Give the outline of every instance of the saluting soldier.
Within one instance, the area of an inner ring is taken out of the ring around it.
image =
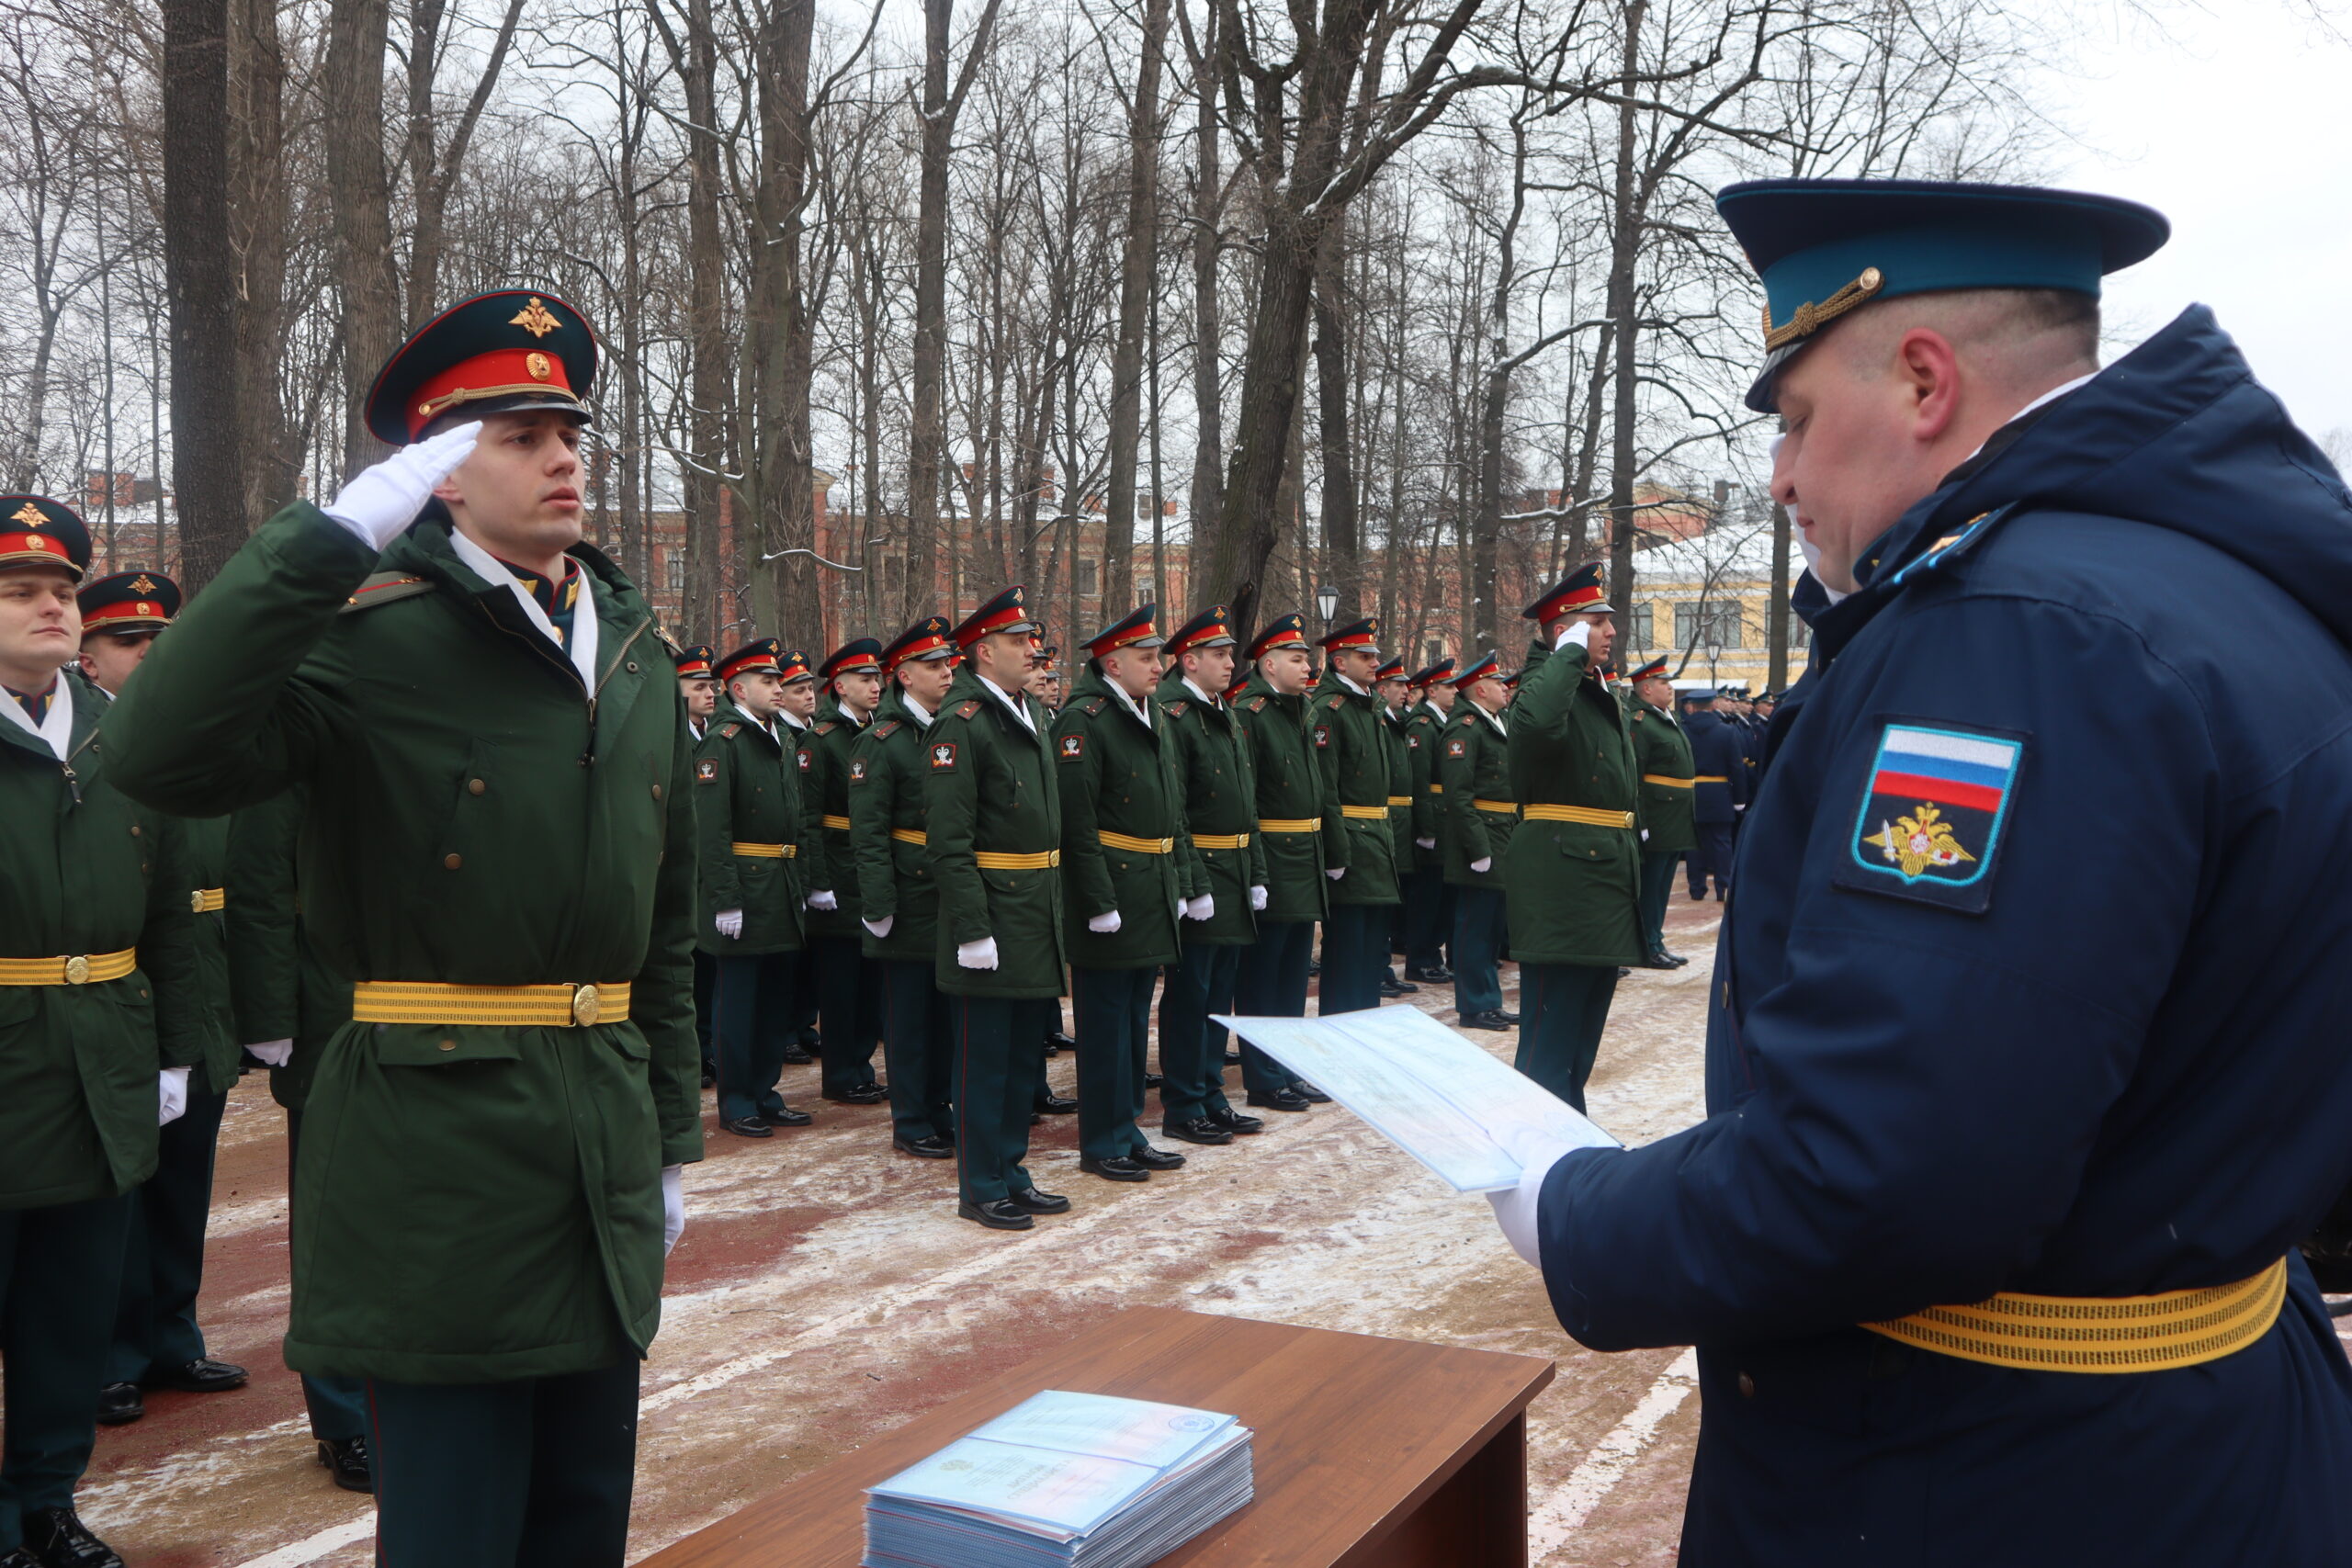
[[[1520,1014],[1503,1009],[1498,964],[1506,943],[1503,855],[1519,816],[1508,760],[1507,695],[1497,653],[1488,652],[1460,671],[1452,682],[1459,698],[1440,737],[1436,782],[1442,788],[1441,832],[1447,881],[1457,899],[1453,949],[1455,998],[1460,1027],[1504,1031],[1520,1023]]]
[[[864,962],[856,866],[848,802],[851,750],[871,722],[882,691],[881,644],[874,637],[857,637],[832,651],[817,671],[821,697],[815,723],[800,739],[799,761],[808,812],[816,820],[808,878],[809,963],[814,970],[822,1041],[821,1092],[826,1100],[858,1105],[883,1103],[888,1092],[876,1077],[871,1058],[881,1036],[881,976]]]
[[[943,707],[959,660],[945,619],[933,615],[916,621],[881,652],[880,662],[886,687],[873,722],[860,733],[850,753],[848,801],[865,963],[877,970],[894,1147],[916,1158],[946,1159],[955,1153],[948,1008],[936,985],[937,894],[930,863],[926,825],[927,733]]]
[[[718,702],[721,689],[713,667],[714,652],[707,644],[674,648],[672,652],[691,743],[697,747],[706,735]],[[693,956],[696,1034],[702,1060],[702,1086],[707,1089],[716,1084],[717,1062],[711,1023],[715,1002],[715,968],[713,960],[697,941]]]
[[[1402,659],[1386,661],[1375,673],[1374,690],[1389,754],[1391,792],[1387,803],[1392,836],[1392,852],[1398,877],[1399,902],[1392,908],[1377,987],[1383,999],[1418,992],[1419,986],[1396,975],[1396,958],[1407,951],[1407,914],[1403,901],[1414,854],[1416,794],[1412,785],[1414,750],[1407,705],[1410,689]]]
[[[1390,907],[1401,902],[1390,818],[1391,761],[1371,686],[1380,664],[1376,620],[1368,617],[1327,634],[1320,641],[1329,660],[1328,673],[1312,698],[1309,721],[1315,751],[1332,784],[1334,811],[1325,819],[1330,906],[1325,923],[1318,1014],[1376,1008]]]
[[[1693,901],[1703,898],[1711,877],[1719,901],[1729,887],[1734,856],[1734,830],[1747,800],[1747,773],[1744,752],[1729,716],[1730,701],[1717,691],[1693,690],[1682,695],[1688,716],[1684,728],[1694,763],[1693,827],[1695,847],[1689,855],[1688,894]]]
[[[1448,960],[1455,917],[1455,889],[1445,878],[1441,836],[1443,797],[1436,774],[1441,731],[1454,704],[1455,660],[1443,659],[1414,674],[1409,684],[1414,697],[1408,712],[1408,785],[1414,797],[1412,852],[1408,868],[1400,863],[1407,934],[1406,979],[1422,983],[1446,983],[1454,979]]]
[[[324,1048],[306,1106],[286,1362],[296,1371],[368,1378],[382,1563],[620,1562],[626,1550],[639,1362],[657,1327],[664,1248],[684,1224],[678,1168],[702,1150],[689,956],[695,924],[694,768],[673,671],[641,593],[603,555],[581,544],[580,434],[596,356],[593,331],[567,303],[538,292],[502,289],[446,310],[413,334],[380,372],[364,407],[369,431],[403,449],[355,479],[325,512],[299,502],[262,525],[151,655],[108,719],[122,784],[158,808],[195,817],[234,810],[305,782],[303,918],[332,965],[355,981],[354,1019]]]
[[[189,1068],[185,1112],[161,1130],[156,1174],[140,1187],[130,1215],[120,1296],[97,1416],[103,1425],[121,1425],[143,1416],[143,1387],[213,1393],[245,1386],[246,1369],[209,1357],[196,1311],[203,1274],[203,1247],[211,1199],[215,1149],[229,1091],[240,1076],[240,1050],[233,1026],[224,925],[228,819],[216,818],[180,822],[202,996],[192,1028],[203,1040],[203,1057]],[[82,670],[109,698],[118,695],[182,601],[177,584],[163,574],[132,570],[95,580],[76,593],[82,618]]]
[[[798,865],[812,814],[803,795],[805,781],[778,716],[783,697],[783,649],[777,638],[763,637],[730,652],[716,668],[731,699],[695,750],[694,768],[699,885],[695,945],[713,964],[712,1032],[716,1044],[719,1127],[740,1137],[769,1138],[776,1127],[808,1126],[814,1118],[786,1103],[776,1088],[797,1016],[797,960],[806,948],[804,879]]]
[[[1248,746],[1267,897],[1258,914],[1257,941],[1243,953],[1236,976],[1235,1008],[1243,1016],[1304,1017],[1315,925],[1329,910],[1324,842],[1327,818],[1337,818],[1334,782],[1319,764],[1307,732],[1307,683],[1312,667],[1302,616],[1295,612],[1275,618],[1261,630],[1247,650],[1254,670],[1233,705],[1235,722]],[[1247,1103],[1251,1107],[1304,1113],[1321,1095],[1245,1039],[1238,1050]]]
[[[1691,747],[1673,714],[1673,694],[1664,657],[1634,670],[1623,705],[1629,716],[1635,763],[1639,772],[1642,853],[1641,911],[1648,965],[1662,968],[1679,967],[1689,961],[1665,948],[1663,926],[1678,862],[1697,845],[1693,816],[1695,770]]]
[[[1161,670],[1155,607],[1144,604],[1088,640],[1091,658],[1053,728],[1062,832],[1063,899],[1077,1038],[1080,1169],[1108,1180],[1132,1182],[1182,1166],[1185,1156],[1150,1145],[1140,1130],[1153,987],[1159,969],[1179,960],[1179,919],[1205,920],[1214,914],[1214,898],[1192,851],[1175,750],[1151,697]]]
[[[1162,1129],[1170,1136],[1200,1145],[1219,1145],[1262,1131],[1262,1120],[1234,1111],[1224,1091],[1223,1067],[1227,1032],[1212,1015],[1233,1012],[1241,957],[1257,937],[1259,914],[1269,899],[1263,846],[1256,829],[1256,795],[1250,750],[1225,694],[1231,683],[1236,645],[1225,605],[1216,605],[1189,620],[1170,640],[1170,666],[1157,694],[1181,779],[1186,828],[1206,886],[1205,917],[1189,918],[1180,926],[1181,958],[1165,969],[1159,1018]]]
[[[0,1105],[0,1359],[6,1361],[5,1454],[0,1454],[0,1562],[119,1568],[120,1559],[79,1520],[73,1500],[96,1443],[96,1393],[104,1381],[136,1190],[157,1171],[159,1131],[183,1113],[191,1067],[205,1056],[213,1027],[199,970],[183,826],[117,792],[106,694],[74,668],[82,629],[75,592],[91,556],[88,531],[72,509],[42,496],[0,496],[0,811],[10,825],[0,844],[0,1005],[6,1088]]]
[[[1518,1069],[1580,1111],[1622,966],[1640,963],[1637,778],[1624,711],[1598,677],[1614,638],[1613,609],[1606,602],[1598,562],[1574,570],[1521,614],[1541,628],[1510,714],[1509,775],[1521,815],[1503,855],[1509,940],[1522,974]]]
[[[936,981],[951,1000],[960,1216],[994,1229],[1028,1230],[1035,1214],[1067,1213],[1069,1199],[1036,1189],[1024,1165],[1045,1041],[1062,995],[1065,957],[1061,877],[1062,818],[1045,712],[1026,693],[1034,630],[1017,584],[983,604],[958,626],[954,636],[965,659],[947,694],[947,705],[926,732],[926,812],[933,874],[939,894]]]

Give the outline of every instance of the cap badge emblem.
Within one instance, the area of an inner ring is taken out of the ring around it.
[[[542,337],[558,329],[560,324],[560,321],[547,310],[539,297],[532,296],[525,309],[510,321],[509,324],[520,326],[536,338]]]

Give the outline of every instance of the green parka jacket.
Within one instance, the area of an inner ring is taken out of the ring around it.
[[[1642,829],[1647,833],[1640,847],[1645,854],[1677,853],[1695,848],[1693,758],[1690,744],[1674,716],[1628,693],[1624,699],[1639,781],[1639,809]],[[1661,784],[1657,780],[1677,780],[1679,784]]]
[[[1310,701],[1309,724],[1315,749],[1335,792],[1335,815],[1326,819],[1328,863],[1346,868],[1347,874],[1331,885],[1329,896],[1333,905],[1392,905],[1402,901],[1387,802],[1392,792],[1390,755],[1376,697],[1354,691],[1334,674],[1329,674]]]
[[[875,721],[859,733],[851,751],[848,800],[858,898],[864,920],[893,922],[886,937],[865,932],[862,950],[866,957],[935,964],[937,955],[938,896],[928,849],[926,791],[927,728],[893,679],[877,707]]]
[[[1306,695],[1283,696],[1255,671],[1232,709],[1235,722],[1249,745],[1269,902],[1259,921],[1295,922],[1324,919],[1329,905],[1325,840],[1339,818],[1332,780],[1317,762],[1306,730]]]
[[[1380,705],[1381,731],[1388,750],[1390,794],[1387,802],[1392,838],[1393,863],[1400,878],[1413,869],[1416,794],[1412,783],[1417,745],[1411,734],[1409,710],[1388,708],[1384,703]]]
[[[802,794],[804,779],[780,719],[772,729],[730,703],[718,708],[695,752],[694,798],[700,874],[695,943],[713,956],[745,956],[800,951],[803,946],[805,883],[799,857],[809,852],[810,826]],[[729,939],[718,931],[717,916],[736,909],[743,916],[741,936]]]
[[[1600,681],[1589,677],[1586,650],[1575,644],[1553,655],[1538,640],[1509,716],[1509,774],[1522,814],[1502,857],[1512,956],[1524,963],[1628,965],[1644,962],[1638,911],[1639,863],[1636,774],[1623,707]],[[1547,819],[1535,807],[1562,807],[1600,814],[1607,822]]]
[[[66,759],[10,719],[0,718],[0,811],[9,825],[0,842],[0,960],[84,959],[135,950],[137,965],[119,977],[55,984],[0,985],[0,1210],[46,1207],[112,1197],[144,1181],[156,1169],[160,1069],[201,1061],[209,1031],[183,825],[120,794],[111,778],[114,733],[100,728],[108,703],[103,692],[71,668],[61,672],[58,701],[70,705]]]
[[[695,879],[691,757],[673,670],[637,589],[597,551],[576,546],[597,630],[591,680],[532,621],[509,581],[486,581],[458,550],[447,517],[423,519],[379,555],[311,505],[297,502],[261,527],[158,643],[110,716],[119,784],[159,809],[204,816],[245,807],[297,783],[310,787],[300,855],[305,931],[334,971],[354,981],[506,986],[631,985],[628,1016],[588,1024],[349,1023],[333,1036],[311,1083],[295,1191],[292,1311],[285,1359],[295,1371],[422,1382],[495,1382],[595,1369],[643,1353],[658,1325],[662,1265],[662,1167],[700,1156],[701,1135],[690,960]]]
[[[1458,699],[1439,742],[1439,781],[1443,784],[1442,848],[1446,882],[1457,886],[1502,889],[1506,850],[1517,822],[1516,813],[1482,809],[1477,802],[1506,803],[1514,801],[1508,763],[1507,720],[1498,721],[1466,696]],[[1470,869],[1481,858],[1492,863],[1483,874]]]
[[[1061,816],[1046,712],[1024,693],[1012,694],[1031,721],[1025,726],[967,665],[959,669],[940,714],[924,736],[928,848],[940,898],[936,959],[938,989],[953,995],[1041,998],[1063,995],[1065,957],[1060,869]],[[1000,964],[993,971],[962,967],[956,959],[958,945],[993,936]],[[981,855],[1016,857],[1021,865],[982,864]]]
[[[242,1042],[236,1038],[226,910],[234,895],[228,888],[230,820],[226,816],[182,820],[178,825],[186,847],[189,905],[194,914],[194,947],[201,1000],[194,1025],[201,1036],[201,1059],[190,1078],[190,1087],[221,1094],[235,1084],[241,1075]]]
[[[832,911],[808,909],[804,919],[809,937],[860,941],[868,935],[862,924],[856,857],[853,842],[849,801],[851,755],[856,742],[871,726],[855,721],[830,692],[821,698],[813,723],[798,735],[802,793],[805,807],[808,863],[802,870],[803,886],[810,891],[832,891],[837,906]]]
[[[1425,699],[1408,710],[1408,784],[1413,796],[1413,871],[1442,871],[1444,862],[1442,838],[1443,792],[1437,787],[1440,736],[1447,718]],[[1433,848],[1420,847],[1423,840],[1433,840]]]
[[[1217,700],[1204,702],[1176,669],[1160,682],[1157,697],[1182,784],[1186,824],[1206,891],[1214,897],[1214,913],[1208,921],[1183,920],[1178,935],[1185,946],[1247,946],[1257,940],[1257,917],[1250,908],[1250,889],[1269,886],[1264,837],[1258,831],[1255,777],[1250,746],[1238,726],[1234,708]]]
[[[352,984],[328,968],[304,928],[300,897],[299,845],[309,790],[300,784],[260,804],[243,808],[229,818],[228,883],[234,890],[224,911],[232,1000],[240,1045],[289,1040],[293,1046],[286,1066],[269,1070],[272,1099],[288,1110],[302,1110],[320,1056],[332,1036],[352,1018]]]
[[[1061,803],[1063,898],[1068,950],[1072,964],[1093,969],[1133,969],[1172,964],[1179,959],[1179,905],[1209,888],[1192,847],[1174,744],[1166,734],[1170,723],[1148,695],[1132,708],[1091,665],[1075,683],[1053,727],[1058,795]],[[1121,918],[1118,931],[1102,934],[1089,930],[1088,920],[1115,910]]]

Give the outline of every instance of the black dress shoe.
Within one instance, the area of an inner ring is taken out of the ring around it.
[[[135,1382],[119,1382],[105,1384],[99,1392],[96,1419],[102,1426],[119,1426],[139,1420],[145,1415],[141,1392]]]
[[[1631,973],[1630,967],[1620,965],[1615,970],[1616,977],[1621,980],[1629,976]]]
[[[345,1439],[319,1439],[316,1443],[317,1461],[322,1467],[328,1468],[335,1484],[345,1490],[368,1494],[373,1494],[372,1469],[366,1439],[364,1436]]]
[[[1045,1036],[1046,1051],[1048,1057],[1057,1055],[1063,1050],[1075,1051],[1077,1043],[1073,1036],[1059,1031],[1050,1031]]]
[[[1323,968],[1319,960],[1312,960],[1308,967],[1309,977],[1318,977]]]
[[[1148,1179],[1150,1172],[1135,1160],[1125,1156],[1114,1156],[1102,1159],[1082,1156],[1080,1162],[1080,1170],[1108,1180],[1122,1182],[1141,1182]]]
[[[786,1048],[781,1059],[786,1065],[808,1065],[815,1060],[814,1055],[805,1049],[796,1044]]]
[[[219,1393],[243,1387],[248,1382],[248,1371],[243,1367],[211,1359],[200,1358],[152,1373],[146,1381],[147,1386],[188,1393]]]
[[[1416,968],[1408,968],[1406,975],[1408,979],[1418,982],[1440,984],[1450,982],[1453,977],[1453,972],[1443,964]]]
[[[1499,1010],[1486,1010],[1464,1014],[1460,1018],[1458,1027],[1467,1030],[1503,1030],[1510,1027],[1502,1021]]]
[[[916,1139],[894,1138],[893,1146],[899,1151],[918,1158],[935,1159],[953,1158],[956,1152],[953,1145],[933,1134]]]
[[[43,1568],[40,1560],[32,1553],[28,1547],[19,1547],[0,1555],[0,1568]]]
[[[752,1138],[768,1138],[774,1136],[774,1129],[764,1121],[756,1115],[741,1118],[722,1119],[718,1123],[720,1130],[736,1135]]]
[[[1291,1088],[1286,1087],[1269,1093],[1251,1092],[1246,1098],[1246,1104],[1255,1108],[1263,1108],[1292,1112],[1303,1112],[1311,1109],[1312,1102]]]
[[[1029,1125],[1034,1126],[1042,1124],[1044,1118],[1043,1114],[1033,1111],[1029,1118]]]
[[[1127,1156],[1136,1165],[1148,1170],[1170,1170],[1181,1168],[1186,1164],[1186,1156],[1175,1151],[1159,1148],[1147,1144]]]
[[[1300,1080],[1290,1086],[1294,1092],[1312,1104],[1330,1104],[1330,1097],[1309,1083]]]
[[[1496,1016],[1507,1026],[1516,1027],[1521,1021],[1521,1015],[1517,1012],[1503,1009],[1493,1010]]]
[[[1164,1124],[1162,1131],[1165,1135],[1196,1145],[1220,1145],[1233,1142],[1233,1133],[1205,1115]]]
[[[959,1217],[977,1222],[989,1228],[1008,1231],[1028,1230],[1034,1228],[1035,1221],[1031,1214],[1008,1200],[995,1200],[981,1203],[958,1202]]]
[[[812,1113],[794,1109],[787,1105],[775,1111],[761,1111],[758,1119],[771,1127],[798,1127],[809,1125],[813,1122]]]
[[[1642,966],[1647,968],[1657,970],[1670,970],[1677,967],[1677,964],[1661,952],[1654,952],[1646,956]]]
[[[1148,1072],[1143,1077],[1143,1086],[1146,1090],[1154,1090],[1162,1088],[1166,1081],[1163,1074]]]
[[[22,1527],[26,1547],[44,1568],[124,1568],[122,1558],[82,1523],[71,1507],[49,1509],[28,1509],[23,1513]]]
[[[837,1093],[824,1092],[820,1098],[839,1103],[857,1105],[869,1105],[883,1102],[887,1098],[887,1090],[880,1085],[858,1086]]]
[[[1241,1058],[1239,1053],[1236,1051],[1227,1051],[1223,1054],[1223,1062],[1225,1066],[1233,1066],[1240,1065]]]
[[[1256,1134],[1262,1132],[1264,1124],[1262,1119],[1239,1114],[1224,1103],[1208,1110],[1207,1119],[1223,1130],[1236,1135]]]
[[[1033,1186],[1012,1191],[1005,1201],[1031,1214],[1055,1214],[1068,1212],[1072,1206],[1068,1197],[1044,1191]]]
[[[1058,1096],[1049,1092],[1045,1098],[1035,1103],[1035,1109],[1042,1113],[1058,1115],[1075,1113],[1079,1108],[1079,1101],[1074,1098]]]
[[[1384,979],[1376,987],[1378,996],[1384,999],[1394,999],[1419,989],[1418,986],[1400,985],[1395,981]]]

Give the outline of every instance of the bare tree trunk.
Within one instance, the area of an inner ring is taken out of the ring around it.
[[[752,309],[747,333],[757,378],[758,563],[752,574],[754,615],[760,626],[813,646],[825,637],[815,564],[809,389],[813,351],[801,276],[809,151],[808,94],[816,0],[779,0],[761,32],[764,68],[761,73],[762,166],[753,241]]]
[[[1638,125],[1632,88],[1638,73],[1640,35],[1647,0],[1628,0],[1623,8],[1623,77],[1626,88],[1620,107],[1612,205],[1611,262],[1607,289],[1607,312],[1613,326],[1615,361],[1610,515],[1610,592],[1617,607],[1618,646],[1629,647],[1633,576],[1638,391],[1637,368],[1636,274],[1644,226],[1635,198],[1634,155]]]
[[[229,164],[228,11],[226,0],[165,0],[163,6],[164,258],[170,305],[170,361],[174,432],[174,486],[178,497],[183,576],[190,592],[207,584],[246,536],[246,502],[238,403],[237,271],[228,212]]]
[[[363,402],[375,376],[399,342],[404,313],[391,239],[389,183],[382,143],[384,64],[387,51],[389,0],[331,0],[324,71],[324,99],[334,110],[323,118],[330,204],[334,216],[343,321],[340,344],[345,412],[345,462],[346,476],[379,458],[387,449],[368,433],[362,419]]]
[[[231,181],[230,222],[239,265],[236,316],[238,402],[245,470],[243,515],[250,527],[293,500],[300,488],[300,449],[290,427],[281,389],[288,323],[285,293],[288,214],[283,97],[287,73],[275,0],[233,0],[230,14]]]
[[[726,315],[726,290],[710,282],[727,276],[721,224],[722,173],[716,121],[717,46],[708,0],[687,0],[684,76],[689,121],[688,253],[691,274],[704,285],[688,291],[692,359],[689,425],[693,450],[685,473],[684,635],[689,641],[710,643],[727,617],[720,610],[720,521],[729,444],[726,438],[726,414],[732,378]]]
[[[1102,592],[1104,607],[1132,603],[1132,558],[1147,315],[1156,271],[1158,200],[1159,93],[1163,51],[1170,14],[1170,0],[1147,0],[1137,82],[1130,115],[1126,228],[1120,266],[1118,320],[1113,361]]]
[[[1206,581],[1227,599],[1235,625],[1245,637],[1253,635],[1267,586],[1264,575],[1278,542],[1281,498],[1294,424],[1312,292],[1311,254],[1300,254],[1295,225],[1283,222],[1267,236],[1243,366],[1243,390],[1237,417],[1230,479],[1206,555]],[[1201,551],[1196,524],[1195,552]]]
[[[1193,85],[1197,103],[1196,146],[1191,254],[1193,290],[1195,456],[1189,504],[1194,598],[1209,598],[1224,592],[1224,579],[1210,570],[1203,550],[1222,510],[1223,469],[1221,379],[1222,321],[1217,288],[1222,212],[1216,85],[1209,65],[1216,56],[1219,9],[1209,6]]]
[[[1322,523],[1329,576],[1340,591],[1339,618],[1350,619],[1361,615],[1363,586],[1357,491],[1351,444],[1351,390],[1346,345],[1347,316],[1344,299],[1344,216],[1329,225],[1318,251],[1314,305],[1314,351],[1317,370],[1318,443],[1322,468]]]

